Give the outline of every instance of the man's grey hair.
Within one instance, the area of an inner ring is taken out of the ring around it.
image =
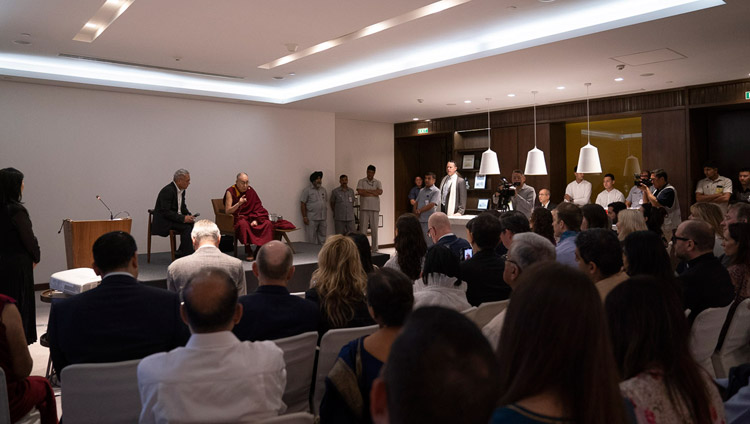
[[[176,171],[175,172],[173,176],[173,180],[176,181],[189,175],[189,171],[183,168],[181,168]]]
[[[239,172],[236,176],[236,180],[239,180],[240,177],[244,175],[247,176],[248,174],[244,172]]]
[[[520,268],[524,269],[535,263],[545,261],[556,261],[556,253],[555,246],[546,238],[538,234],[530,232],[515,234],[513,238],[513,242],[507,256],[511,257],[513,261],[517,263]]]
[[[196,221],[193,227],[191,234],[191,236],[194,240],[199,241],[206,239],[210,239],[215,242],[220,239],[220,231],[215,223],[206,219]]]

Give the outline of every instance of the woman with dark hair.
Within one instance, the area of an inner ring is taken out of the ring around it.
[[[420,276],[421,271],[425,255],[427,251],[427,245],[418,218],[413,214],[403,214],[397,219],[395,231],[396,235],[394,241],[396,253],[385,263],[384,267],[396,269],[401,271],[413,280],[417,280]]]
[[[581,208],[583,216],[581,227],[581,231],[594,228],[601,228],[610,229],[611,227],[607,213],[607,211],[597,204],[587,204]]]
[[[640,205],[639,209],[643,215],[646,222],[647,229],[661,236],[663,235],[662,227],[667,213],[665,209],[661,207],[654,207],[649,203],[645,203]]]
[[[724,250],[726,255],[732,258],[730,264],[727,269],[729,273],[736,292],[736,301],[740,301],[746,298],[750,297],[750,223],[733,223],[728,225],[724,234],[723,243]]]
[[[353,240],[359,252],[360,259],[364,272],[368,274],[373,271],[375,267],[372,262],[371,249],[370,243],[365,235],[361,233],[357,232],[350,232],[345,235]]]
[[[660,281],[674,281],[675,275],[671,265],[669,256],[663,244],[661,235],[650,231],[636,231],[628,235],[623,242],[623,265],[624,269],[629,276],[644,275],[649,275],[655,277]]]
[[[620,387],[622,394],[629,399],[634,406],[637,423],[725,423],[722,400],[711,378],[692,358],[689,348],[689,329],[679,294],[673,286],[662,284],[651,276],[640,276],[629,279],[612,290],[605,301],[606,316],[609,325],[615,359],[622,381]]]
[[[320,406],[320,417],[322,423],[371,423],[369,403],[372,383],[379,376],[381,368],[387,360],[392,345],[412,308],[414,300],[411,279],[399,271],[391,269],[382,269],[369,274],[367,284],[367,302],[371,316],[380,328],[373,334],[353,340],[343,347],[335,364],[326,379],[326,390]]]
[[[472,307],[466,299],[467,284],[460,279],[460,261],[447,247],[440,245],[433,245],[427,252],[422,277],[414,283],[414,309],[425,306],[441,306],[461,312]]]
[[[540,235],[551,241],[553,245],[556,245],[556,241],[554,236],[553,219],[551,211],[544,208],[536,208],[532,213],[530,220],[530,225],[532,232]]]
[[[499,407],[493,415],[491,423],[548,423],[567,422],[579,424],[622,424],[626,422],[624,402],[618,388],[618,377],[604,318],[604,312],[599,294],[589,278],[581,272],[563,264],[546,262],[531,266],[522,273],[513,294],[513,301],[509,303],[497,353],[501,371],[499,376],[500,394]]]
[[[5,294],[15,300],[22,319],[27,344],[32,344],[37,340],[33,269],[40,260],[40,249],[36,238],[33,232],[29,214],[21,202],[24,186],[23,181],[25,176],[19,170],[12,168],[0,169],[0,241],[0,294]]]

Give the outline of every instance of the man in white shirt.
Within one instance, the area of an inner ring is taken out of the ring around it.
[[[139,423],[174,422],[191,423],[259,421],[276,416],[286,409],[282,397],[286,384],[286,373],[283,352],[272,341],[254,342],[240,342],[231,330],[242,317],[242,306],[237,304],[237,291],[228,274],[221,270],[208,268],[191,279],[183,290],[183,303],[180,308],[181,317],[193,334],[185,347],[145,357],[139,364],[137,374],[142,407]]]
[[[564,201],[571,202],[579,206],[582,206],[590,203],[590,199],[592,192],[592,184],[584,179],[584,174],[576,172],[577,170],[577,165],[574,169],[575,180],[568,184],[565,191]]]
[[[728,202],[732,195],[733,189],[733,185],[731,179],[719,175],[718,171],[718,167],[714,162],[710,161],[704,164],[703,172],[706,177],[698,182],[696,188],[696,202],[708,202],[717,204],[721,209],[724,215],[727,211]]]
[[[601,206],[605,210],[607,210],[609,204],[616,202],[621,202],[625,203],[625,198],[623,194],[618,189],[614,188],[615,176],[610,173],[606,173],[603,179],[604,190],[598,194],[597,198],[595,203]]]

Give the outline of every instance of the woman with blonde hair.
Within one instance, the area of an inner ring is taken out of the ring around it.
[[[375,324],[369,314],[365,297],[367,278],[362,267],[357,247],[351,239],[342,235],[335,235],[328,238],[319,253],[318,260],[318,268],[313,272],[311,280],[311,288],[305,292],[305,298],[318,304],[320,311],[320,318],[318,329],[320,335],[333,328],[345,328],[365,326]]]
[[[617,222],[616,226],[619,240],[624,241],[627,236],[632,233],[638,231],[647,231],[648,229],[643,215],[639,210],[631,209],[625,209],[617,213]]]
[[[714,256],[719,257],[724,254],[724,249],[722,246],[724,231],[721,223],[724,218],[720,207],[712,203],[697,203],[690,206],[690,214],[689,219],[696,219],[706,222],[713,229],[715,236],[715,242],[713,250]]]

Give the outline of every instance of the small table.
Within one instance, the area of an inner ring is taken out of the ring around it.
[[[297,254],[296,253],[293,247],[292,243],[288,237],[287,234],[288,233],[299,230],[299,228],[295,228],[293,229],[274,229],[274,238],[277,240],[281,240],[283,236],[283,238],[286,242],[286,243],[290,248],[293,254]]]

